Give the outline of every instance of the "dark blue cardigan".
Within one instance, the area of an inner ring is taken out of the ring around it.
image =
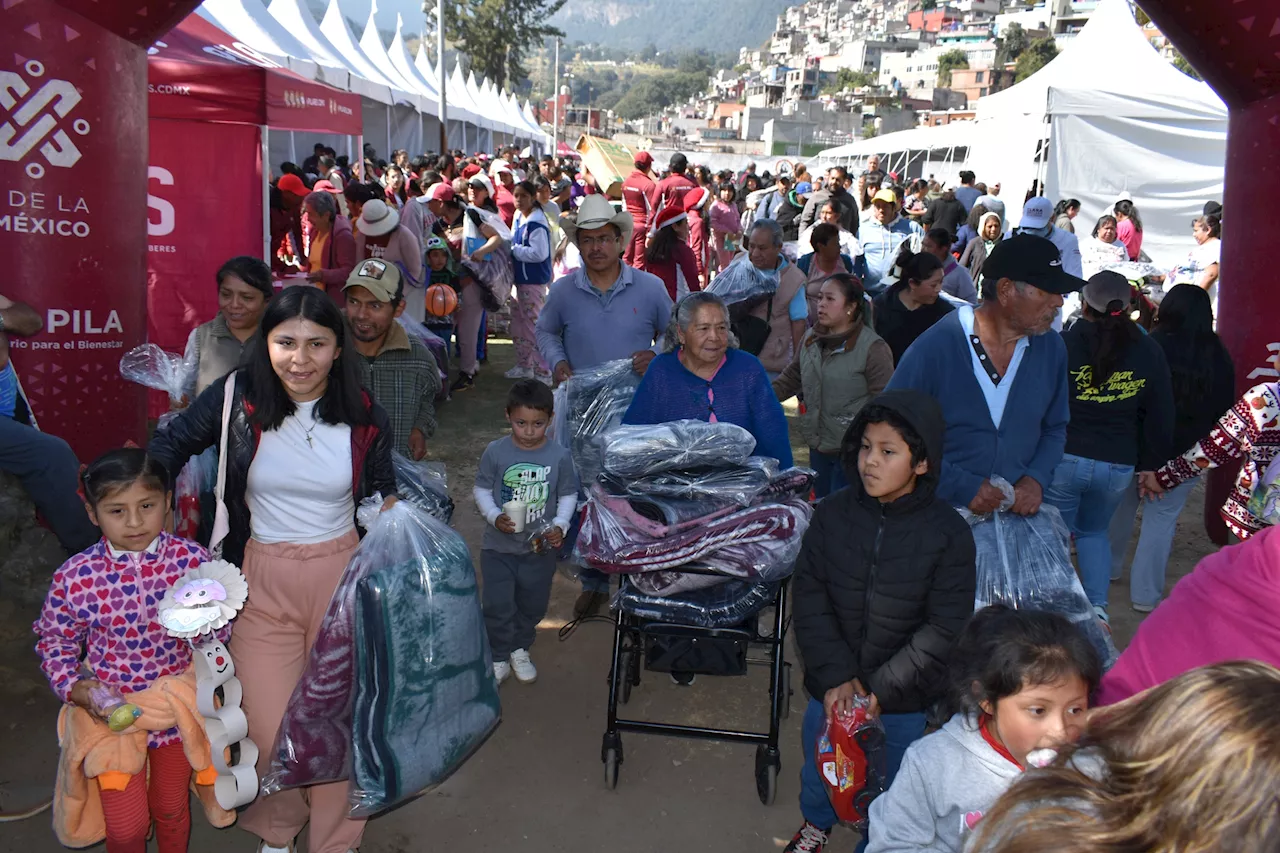
[[[675,352],[658,355],[650,364],[623,419],[623,424],[653,424],[682,419],[709,420],[708,385],[714,394],[714,409],[718,421],[735,424],[748,430],[756,440],[754,455],[776,458],[782,468],[794,465],[786,419],[762,365],[755,356],[730,348],[726,354],[726,361],[711,381],[707,382],[684,367]]]
[[[1028,474],[1047,490],[1064,451],[1069,413],[1066,347],[1056,331],[1031,338],[1013,381],[999,430],[994,424],[972,367],[971,350],[956,310],[915,339],[898,364],[887,388],[913,388],[934,396],[940,402],[946,421],[942,470],[937,495],[955,506],[968,506],[986,478],[998,475],[1012,483]]]

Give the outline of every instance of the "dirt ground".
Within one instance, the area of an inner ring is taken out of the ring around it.
[[[783,848],[799,823],[800,718],[805,702],[797,671],[790,719],[784,722],[777,804],[764,808],[756,797],[752,747],[628,734],[623,737],[625,757],[616,792],[605,791],[601,753],[612,633],[607,622],[583,624],[564,642],[556,632],[570,616],[578,585],[566,576],[556,578],[551,608],[532,654],[540,677],[531,687],[510,681],[502,687],[503,722],[488,743],[446,783],[427,795],[369,823],[361,849],[365,853],[405,853],[434,849],[543,853],[604,850],[614,853],[650,853],[655,850],[768,851]],[[37,667],[29,626],[36,613],[0,598],[0,811],[15,811],[49,796],[58,753],[54,725],[57,703]],[[514,361],[510,342],[494,341],[476,387],[443,406],[430,455],[447,463],[451,493],[459,506],[453,522],[477,554],[482,523],[470,498],[476,463],[485,445],[504,431],[502,412],[508,382],[501,375]],[[740,727],[767,726],[768,696],[765,670],[756,668],[744,678],[701,678],[691,688],[676,687],[665,675],[645,674],[626,711],[642,718]],[[1202,526],[1203,488],[1195,490],[1180,520],[1169,569],[1170,586],[1212,550]],[[0,850],[45,853],[61,850],[45,814],[20,822],[0,823]],[[256,839],[239,829],[212,830],[197,813],[193,818],[192,853],[254,851]],[[1115,638],[1123,648],[1140,619],[1127,607],[1127,577],[1112,588]],[[851,850],[855,835],[840,829],[830,849]],[[797,446],[797,464],[806,461],[806,448]]]

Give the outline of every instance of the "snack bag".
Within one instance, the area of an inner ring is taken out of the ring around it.
[[[885,780],[886,767],[884,751],[885,735],[882,723],[869,713],[870,699],[855,695],[853,712],[835,716],[827,720],[815,746],[817,765],[833,807],[840,820],[860,831],[866,830],[870,803],[886,789]]]

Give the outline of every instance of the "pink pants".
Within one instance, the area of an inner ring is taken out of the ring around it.
[[[536,322],[545,302],[547,285],[516,285],[516,301],[511,306],[511,333],[515,348],[518,366],[541,372],[548,372],[548,367],[538,351],[536,340]]]
[[[244,687],[243,709],[248,719],[249,737],[261,748],[257,768],[260,778],[269,768],[274,740],[291,695],[304,667],[333,593],[359,540],[354,530],[337,539],[317,544],[262,544],[250,539],[246,547],[243,569],[250,591],[245,607],[236,621],[229,649]],[[255,801],[240,815],[239,825],[272,846],[286,846],[310,823],[308,850],[312,853],[344,853],[359,846],[366,820],[348,818],[347,781],[283,791]]]
[[[477,345],[481,321],[485,309],[481,301],[480,284],[473,280],[460,293],[461,304],[457,312],[457,326],[456,335],[460,352],[460,371],[473,377],[478,370]]]

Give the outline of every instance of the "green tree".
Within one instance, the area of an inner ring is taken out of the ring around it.
[[[851,68],[842,68],[837,71],[836,79],[832,82],[823,87],[823,93],[828,94],[834,94],[847,90],[851,90],[861,87],[875,85],[876,81],[876,75]]]
[[[953,49],[941,55],[938,60],[938,82],[941,87],[949,87],[951,83],[951,73],[954,69],[969,69],[968,57],[966,53],[959,49]]]
[[[999,66],[1016,61],[1028,46],[1028,39],[1024,28],[1019,24],[1015,22],[1004,28],[1004,32],[996,40],[996,64]]]
[[[936,9],[937,5],[937,0],[922,0],[920,9],[923,11],[928,11]]]
[[[1017,59],[1015,82],[1020,82],[1035,73],[1055,58],[1058,53],[1055,41],[1047,37],[1034,40],[1029,46]]]
[[[566,0],[461,0],[461,2],[445,4],[446,34],[460,51],[467,54],[478,77],[487,77],[499,88],[525,80],[528,75],[522,61],[529,52],[542,46],[546,39],[565,36],[561,30],[548,24],[547,20],[564,6]]]
[[[737,74],[742,74],[751,71],[751,65],[747,63],[741,63],[733,66],[733,72]]]
[[[1203,78],[1199,73],[1181,53],[1175,50],[1175,54],[1172,64],[1181,71],[1193,79],[1202,82]]]

